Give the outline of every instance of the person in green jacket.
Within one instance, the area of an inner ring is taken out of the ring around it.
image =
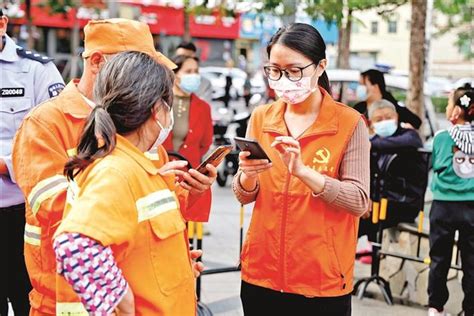
[[[450,95],[446,112],[447,119],[454,125],[448,130],[443,130],[436,135],[433,142],[433,153],[432,157],[434,174],[431,186],[433,194],[433,201],[430,213],[430,256],[431,260],[428,285],[429,305],[429,315],[445,315],[444,306],[448,299],[447,276],[451,263],[455,232],[459,231],[458,246],[461,252],[463,275],[462,285],[464,293],[463,307],[464,315],[474,315],[474,91],[469,85],[456,90]]]

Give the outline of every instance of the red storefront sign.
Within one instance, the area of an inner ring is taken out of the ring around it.
[[[152,34],[159,34],[181,36],[184,34],[184,12],[183,8],[166,7],[155,5],[145,5],[139,0],[121,0],[119,6],[119,12],[125,12],[125,17],[130,18],[139,17],[141,21],[149,24]],[[81,28],[85,26],[90,19],[103,19],[108,17],[108,12],[105,6],[101,0],[83,0],[80,8],[70,10],[65,14],[50,14],[48,6],[39,6],[43,0],[32,0],[31,13],[33,24],[40,27],[65,28],[73,28],[76,16]],[[196,37],[223,39],[235,39],[239,37],[239,17],[223,17],[216,14],[207,16],[190,16],[190,28],[191,36]],[[13,24],[22,24],[26,23],[25,17],[18,19],[10,19]],[[23,3],[20,8],[25,9],[25,5]]]
[[[231,39],[237,39],[239,36],[239,26],[240,28],[239,20],[239,16],[235,17],[222,17],[215,14],[214,15],[204,16],[190,16],[190,32],[192,37],[204,37],[208,38]]]

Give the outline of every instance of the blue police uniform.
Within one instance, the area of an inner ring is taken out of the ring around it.
[[[16,315],[27,315],[29,310],[28,293],[31,288],[24,261],[23,252],[23,239],[25,222],[24,197],[14,180],[11,156],[14,136],[24,117],[33,107],[59,94],[64,87],[64,82],[58,70],[49,58],[17,46],[10,36],[6,35],[1,39],[3,43],[3,49],[0,53],[0,157],[6,164],[9,174],[0,176],[0,249],[6,268],[0,269],[0,315],[8,315],[7,297],[11,303]]]

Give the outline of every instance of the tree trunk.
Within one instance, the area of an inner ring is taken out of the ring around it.
[[[78,74],[78,63],[79,59],[78,52],[80,37],[80,28],[79,21],[77,17],[77,10],[75,10],[74,15],[74,22],[72,31],[71,44],[71,58],[70,62],[71,62],[70,80],[77,78]]]
[[[34,50],[34,40],[32,23],[31,10],[31,0],[27,0],[25,1],[26,11],[26,24],[28,36],[27,43],[27,48],[31,50]]]
[[[340,36],[341,36],[340,40],[338,62],[338,67],[342,69],[350,69],[350,46],[352,26],[352,10],[348,9],[347,18],[344,25],[341,29]]]
[[[284,25],[287,25],[295,22],[296,18],[297,2],[296,0],[283,0],[284,12],[282,17],[282,21]]]
[[[425,55],[425,33],[427,4],[427,0],[411,0],[412,7],[411,20],[410,48],[409,63],[409,86],[407,98],[407,106],[413,111],[422,119],[424,118],[424,77]]]
[[[184,41],[189,42],[191,41],[190,27],[189,14],[189,13],[186,7],[184,10],[184,36],[183,34]]]

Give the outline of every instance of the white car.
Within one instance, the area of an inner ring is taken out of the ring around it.
[[[232,78],[232,86],[230,90],[230,94],[231,98],[236,99],[243,96],[244,92],[244,85],[247,78],[247,73],[239,68],[233,68],[213,66],[206,67],[200,67],[200,74],[210,80],[213,88],[213,100],[221,99],[225,94],[226,76],[230,74]],[[250,80],[251,90],[251,94],[263,94],[265,91],[265,83],[261,73],[256,73]]]
[[[359,83],[360,75],[360,71],[356,70],[328,69],[327,72],[331,85],[333,98],[346,104],[353,105],[358,102],[356,94],[356,90]],[[433,104],[429,92],[425,90],[425,95],[424,102],[426,117],[424,120],[424,127],[423,134],[428,138],[436,133],[439,129]],[[395,94],[399,93],[405,95],[407,94],[409,84],[408,77],[396,75],[384,74],[387,90]],[[399,100],[400,105],[404,105],[405,100]]]

